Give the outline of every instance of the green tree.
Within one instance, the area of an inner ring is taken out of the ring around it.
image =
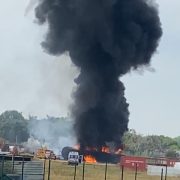
[[[131,129],[125,133],[123,137],[123,142],[125,145],[125,149],[126,153],[133,155],[141,155],[142,151],[140,149],[141,145],[143,141],[143,137],[139,134],[138,135],[134,129]]]
[[[167,151],[165,156],[169,158],[178,158],[178,153],[177,152],[173,150],[168,150],[170,151]]]
[[[173,154],[174,152],[178,152],[180,149],[180,139],[179,137],[172,139],[174,138],[163,136],[164,135],[157,136],[159,135],[153,135],[143,136],[139,134],[137,134],[135,130],[131,129],[125,133],[123,138],[123,142],[125,145],[125,153],[133,155],[152,156],[165,156],[167,153],[167,156],[174,156]]]
[[[24,142],[28,139],[29,135],[27,125],[28,123],[22,115],[22,114],[16,111],[6,111],[0,115],[0,137],[1,137],[7,140],[12,143],[19,143]]]

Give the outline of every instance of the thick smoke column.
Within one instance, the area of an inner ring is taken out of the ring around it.
[[[77,88],[74,94],[74,104],[72,111],[75,121],[74,127],[78,140],[82,147],[87,146],[91,146],[100,147],[109,142],[113,143],[116,147],[120,143],[122,135],[127,129],[129,113],[128,109],[128,105],[124,96],[124,84],[118,79],[132,69],[136,69],[140,66],[148,65],[153,54],[156,50],[160,38],[162,34],[161,25],[159,18],[157,9],[147,0],[57,0],[40,0],[38,7],[36,9],[36,16],[41,24],[48,22],[49,30],[46,39],[42,44],[49,54],[60,55],[65,52],[69,52],[72,61],[80,70],[79,76],[75,81],[77,84]]]

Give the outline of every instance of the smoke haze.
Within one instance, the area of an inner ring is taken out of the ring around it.
[[[30,146],[31,144],[31,149],[34,147],[37,151],[37,146],[38,148],[44,146],[45,146],[49,149],[53,150],[57,155],[61,149],[65,146],[69,146],[70,145],[75,144],[76,140],[75,142],[74,134],[72,126],[72,121],[71,121],[67,118],[58,118],[50,117],[48,116],[47,118],[43,119],[38,119],[34,117],[31,117],[29,121],[29,130],[31,138],[29,139],[27,144],[26,146],[29,150],[28,144]]]
[[[78,141],[82,147],[87,146],[91,146],[100,147],[104,145],[108,142],[113,142],[117,147],[121,142],[121,138],[128,127],[128,121],[129,117],[128,104],[124,95],[125,88],[123,83],[118,79],[132,69],[136,69],[140,66],[144,66],[149,65],[151,58],[157,47],[162,34],[161,25],[157,10],[154,3],[148,0],[59,0],[41,0],[35,11],[38,20],[40,24],[47,23],[49,28],[45,41],[42,44],[43,48],[50,54],[58,56],[68,51],[72,61],[80,69],[80,74],[75,80],[77,87],[76,91],[73,93],[74,101],[71,112],[75,122],[74,127]]]

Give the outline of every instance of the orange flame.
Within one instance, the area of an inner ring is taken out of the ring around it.
[[[106,153],[110,153],[110,151],[109,147],[103,146],[101,150],[101,151]]]
[[[95,158],[96,157],[94,157],[90,155],[88,155],[84,156],[84,158],[85,162],[90,163],[96,163],[97,162]]]

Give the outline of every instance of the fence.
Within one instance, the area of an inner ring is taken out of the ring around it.
[[[4,157],[0,157],[0,180],[98,180],[143,180],[152,180],[150,179],[157,180],[176,180],[180,179],[180,176],[168,176],[170,173],[169,168],[158,167],[154,167],[154,169],[158,169],[158,174],[153,174],[152,167],[148,166],[147,171],[140,171],[137,165],[134,170],[127,169],[127,168],[118,164],[106,164],[108,163],[102,164],[96,163],[92,164],[84,163],[77,165],[79,166],[68,165],[67,161],[51,160],[42,160],[24,161],[23,157],[20,161],[9,160],[5,160]]]
[[[46,164],[45,171],[45,180],[98,180],[149,180],[180,180],[180,175],[179,177],[173,176],[175,177],[166,176],[169,175],[168,172],[169,168],[165,169],[160,168],[160,174],[156,175],[147,174],[147,171],[142,171],[136,166],[134,170],[131,170],[123,166],[121,166],[117,164],[106,164],[108,163],[102,164],[96,163],[92,164],[84,163],[77,166],[68,165],[66,161],[57,161],[51,160],[53,161],[48,161],[44,164]]]
[[[14,180],[43,180],[44,178],[44,162],[42,161],[26,161],[25,162],[24,157],[20,157],[21,160],[15,161],[13,157],[12,158],[11,160],[6,160],[5,157],[7,156],[1,156],[0,159],[0,180],[9,179],[7,178]]]
[[[159,166],[154,166],[150,165],[152,166],[148,166],[147,173],[149,175],[159,175],[157,176],[161,175],[162,171],[163,171],[166,176],[170,176],[172,177],[179,176],[180,178],[180,169],[175,167]]]

